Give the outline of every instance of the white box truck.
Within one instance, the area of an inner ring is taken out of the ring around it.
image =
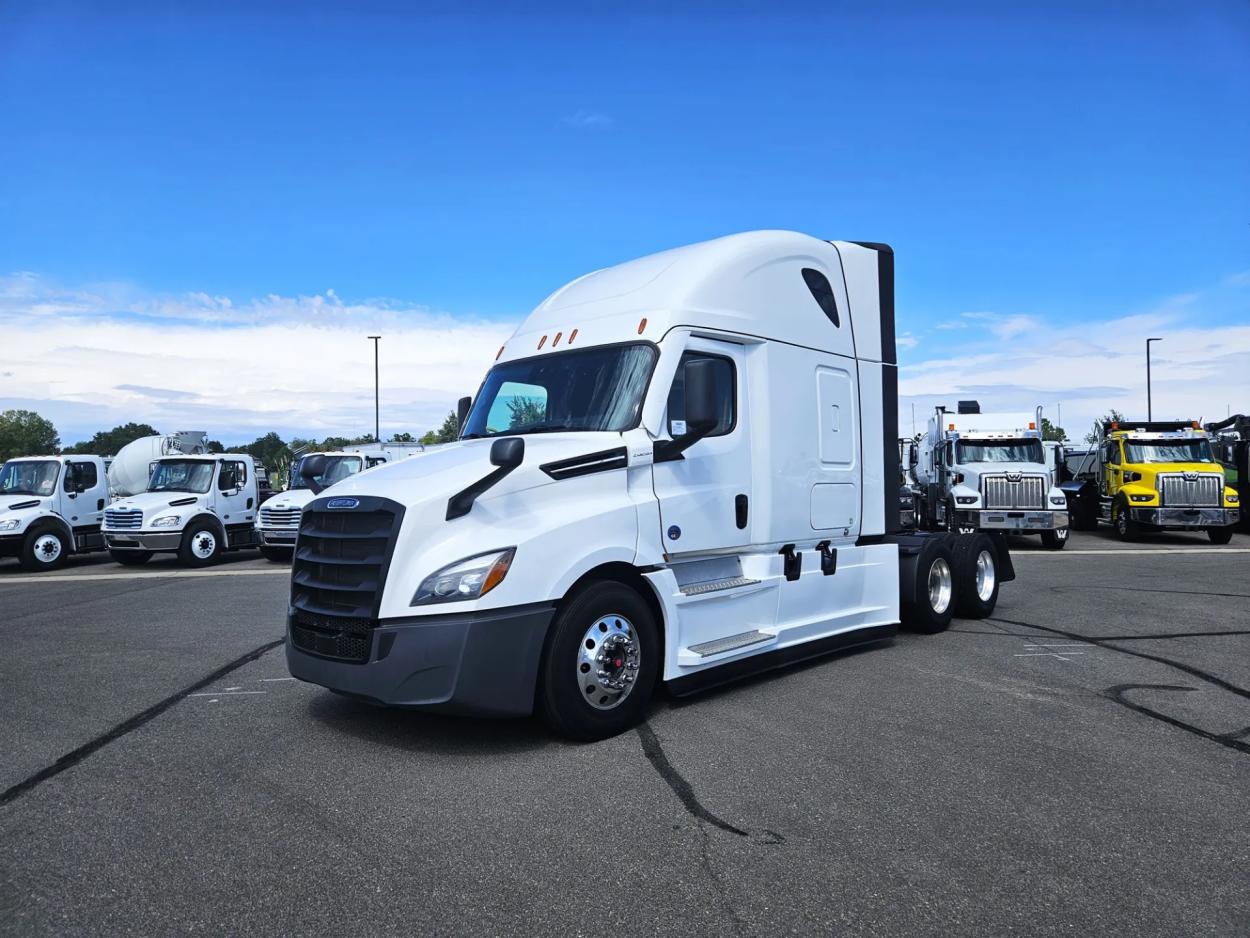
[[[104,551],[105,545],[101,525],[108,498],[108,459],[95,455],[19,457],[5,462],[0,470],[0,557],[17,557],[22,568],[31,571],[51,570],[62,566],[69,555]]]
[[[344,450],[302,454],[292,462],[288,489],[271,497],[259,508],[255,525],[262,555],[274,562],[289,562],[293,552],[303,507],[324,489],[365,470],[424,452],[426,447],[419,443],[388,443],[350,447]],[[304,479],[300,471],[305,459],[313,456],[322,457],[320,464],[323,468],[309,479]]]
[[[1070,535],[1067,501],[1047,460],[1042,440],[1040,407],[1036,413],[982,413],[978,401],[960,401],[957,414],[939,406],[912,451],[916,521],[921,527],[965,532],[992,531],[1016,534],[1039,534],[1046,549],[1063,549]]]
[[[302,513],[292,572],[286,652],[292,676],[379,704],[515,716],[538,710],[557,731],[582,740],[614,735],[639,720],[658,682],[679,694],[838,649],[888,640],[902,621],[923,632],[941,631],[955,613],[988,615],[1012,570],[1000,537],[900,531],[893,253],[883,244],[824,241],[791,232],[763,230],[676,249],[590,274],[558,290],[531,313],[500,351],[466,414],[458,443],[348,478],[308,504]],[[307,477],[325,469],[315,457],[301,467]]]
[[[189,566],[203,566],[217,562],[224,551],[256,546],[260,543],[254,527],[258,496],[257,478],[252,457],[246,454],[186,454],[160,457],[151,463],[151,472],[145,491],[113,502],[105,509],[102,530],[112,558],[125,565],[145,564],[155,552],[176,552],[181,562]]]

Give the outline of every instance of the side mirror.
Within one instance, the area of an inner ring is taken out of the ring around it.
[[[719,409],[716,404],[715,383],[713,372],[714,364],[711,360],[703,359],[689,362],[684,367],[685,418],[687,426],[687,435],[704,436],[715,427],[719,414]]]
[[[326,465],[326,457],[322,455],[311,455],[303,458],[300,464],[300,475],[314,494],[318,494],[324,489],[316,478],[324,473]]]
[[[518,467],[523,462],[524,454],[524,439],[520,437],[512,437],[493,441],[490,453],[490,461],[492,465],[510,471]]]
[[[459,431],[463,431],[471,405],[472,401],[471,397],[463,397],[458,400],[457,407],[457,423]]]

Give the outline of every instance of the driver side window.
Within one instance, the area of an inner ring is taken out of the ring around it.
[[[246,464],[239,462],[222,463],[219,475],[219,490],[224,492],[243,487],[247,480]]]

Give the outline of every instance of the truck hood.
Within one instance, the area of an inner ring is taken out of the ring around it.
[[[324,490],[322,496],[379,496],[398,502],[408,508],[440,502],[444,505],[451,496],[495,470],[489,459],[492,443],[502,436],[483,439],[459,441],[352,476]],[[622,434],[614,432],[576,432],[524,435],[525,452],[522,464],[480,497],[484,501],[550,484],[555,480],[540,469],[542,465],[624,446]]]
[[[297,508],[301,509],[317,496],[311,489],[295,489],[277,493],[265,501],[261,507],[263,509],[292,509]],[[322,491],[327,491],[336,487],[332,486]]]
[[[145,492],[115,500],[107,506],[107,510],[140,510],[143,514],[143,525],[147,526],[149,522],[159,516],[167,514],[177,514],[184,518],[190,513],[202,510],[209,503],[209,494],[203,494],[180,492]],[[105,527],[108,527],[106,514]]]
[[[51,511],[53,499],[26,495],[10,495],[0,497],[0,521],[6,521],[16,518],[23,519],[24,523],[19,527],[24,528],[26,520]],[[0,531],[0,534],[11,535],[16,531]]]

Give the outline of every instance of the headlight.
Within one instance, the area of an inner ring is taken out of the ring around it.
[[[152,527],[172,527],[177,525],[180,520],[180,516],[176,515],[166,515],[154,519],[152,523]]]
[[[489,592],[505,579],[516,549],[509,548],[466,558],[439,570],[425,579],[417,590],[410,605],[430,604],[477,599]]]
[[[1226,501],[1231,504],[1239,504],[1239,495],[1235,494],[1227,494],[1226,497]],[[0,529],[3,529],[1,525]]]
[[[13,519],[0,521],[0,531],[8,531],[13,530],[19,527],[21,523],[21,519]]]
[[[1065,505],[1067,501],[1065,496],[1050,496],[1050,503],[1053,505]]]
[[[976,503],[978,496],[956,496],[956,502],[961,505],[972,505]]]
[[[1141,495],[1133,494],[1129,496],[1133,502],[1149,502],[1153,500],[1154,495],[1144,494]]]

